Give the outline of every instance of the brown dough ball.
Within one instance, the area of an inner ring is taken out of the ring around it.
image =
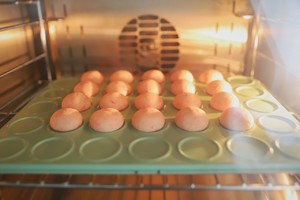
[[[200,74],[199,79],[200,82],[205,84],[215,80],[223,80],[224,78],[221,72],[218,71],[213,69],[212,69],[204,71]]]
[[[170,78],[172,82],[179,80],[186,80],[190,82],[193,82],[194,80],[193,74],[188,70],[180,69],[181,70],[176,70],[172,72]]]
[[[113,81],[109,83],[106,87],[106,92],[108,93],[117,92],[125,96],[127,96],[131,94],[132,90],[131,86],[127,83],[123,81]]]
[[[128,98],[125,96],[117,92],[113,92],[111,93],[107,93],[100,99],[99,103],[99,107],[102,108],[113,108],[118,110],[121,111],[127,108],[129,103],[128,102]]]
[[[210,104],[211,107],[219,111],[223,111],[228,108],[230,107],[234,107],[234,106],[238,107],[240,105],[239,100],[234,94],[226,92],[219,92],[215,94],[214,94],[211,99]]]
[[[99,85],[103,82],[104,78],[102,74],[98,71],[96,70],[93,70],[85,72],[81,75],[81,78],[80,76],[81,81],[91,81],[96,84]]]
[[[152,93],[159,94],[162,92],[162,88],[160,84],[157,82],[153,80],[149,79],[148,80],[144,80],[139,83],[137,89],[138,93],[140,94],[148,92]]]
[[[50,119],[50,126],[53,130],[63,132],[71,131],[76,129],[81,126],[83,122],[83,118],[81,114],[78,110],[71,108],[62,108],[53,113]]]
[[[132,83],[134,79],[134,78],[131,72],[130,72],[126,70],[118,70],[111,74],[110,79],[110,81],[122,81],[128,83]]]
[[[175,122],[178,127],[184,130],[189,131],[201,131],[207,128],[209,122],[207,114],[201,109],[197,107],[191,106],[187,107],[186,107],[177,112],[175,119]]]
[[[142,93],[144,94],[140,94],[135,100],[134,103],[136,108],[139,109],[145,108],[149,107],[154,108],[159,110],[163,107],[164,103],[162,97],[157,94],[153,93]]]
[[[88,96],[87,97],[84,93],[78,92],[74,92],[70,94],[69,94],[63,98],[62,103],[62,108],[73,108],[79,111],[80,112],[84,111],[90,108],[92,104]]]
[[[122,114],[117,110],[113,108],[104,108],[94,112],[91,116],[89,120],[90,127],[94,130],[100,132],[110,132],[115,131],[122,127],[122,126],[124,123],[124,118]]]
[[[81,92],[85,94],[86,96],[90,97],[96,95],[99,91],[99,90],[98,86],[94,83],[90,81],[82,81],[75,85],[73,92],[74,91],[75,92]]]
[[[232,92],[232,88],[230,84],[227,82],[223,80],[214,80],[216,81],[211,81],[206,87],[206,91],[209,95],[213,95],[217,93],[222,91],[227,92]]]
[[[165,75],[159,70],[149,70],[145,72],[144,72],[142,76],[142,80],[152,79],[153,80],[157,81],[159,83],[163,83],[165,80]]]
[[[182,93],[178,95],[173,99],[173,106],[179,110],[184,108],[185,107],[191,106],[200,107],[202,104],[200,97],[198,95],[189,93]]]
[[[133,127],[137,129],[138,130],[145,132],[153,132],[162,129],[165,123],[165,118],[163,114],[158,110],[154,108],[143,108],[134,113],[131,123],[132,123]]]
[[[246,131],[250,129],[254,126],[254,120],[250,112],[243,108],[239,107],[230,107],[223,111],[219,119],[221,125],[226,128],[231,130],[238,131]]]
[[[172,93],[172,94],[177,95],[181,93],[190,93],[194,94],[196,91],[196,89],[193,83],[189,81],[185,80],[178,80],[176,81],[175,81],[171,84],[170,89]]]

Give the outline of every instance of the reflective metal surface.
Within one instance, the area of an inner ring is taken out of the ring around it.
[[[51,1],[47,1],[47,8],[48,18],[62,17],[65,19],[50,24],[51,36],[53,43],[57,48],[55,50],[59,58],[58,64],[62,69],[63,75],[73,75],[78,74],[87,69],[99,68],[103,71],[111,71],[121,68],[125,68],[137,72],[142,65],[159,68],[156,63],[146,62],[148,60],[140,49],[138,44],[132,48],[138,52],[135,56],[135,59],[144,61],[133,63],[124,62],[120,57],[119,38],[127,24],[131,21],[143,15],[153,15],[158,16],[157,21],[152,19],[153,23],[161,24],[160,18],[167,20],[175,29],[179,36],[178,40],[180,53],[175,67],[186,67],[197,70],[205,68],[215,67],[225,72],[242,73],[244,68],[244,59],[246,51],[247,38],[248,20],[233,13],[233,7],[240,12],[244,9],[246,1],[239,1],[235,2],[222,0],[214,1],[201,1],[193,0],[188,2],[183,0],[177,1],[137,1],[132,0],[119,2],[113,1],[91,1],[68,0],[62,1],[55,0]],[[148,58],[160,56],[160,52],[150,51],[147,54]],[[136,38],[142,38],[142,31],[136,30]],[[155,42],[159,44],[163,44],[161,36]],[[169,41],[173,42],[175,38],[168,38]],[[156,34],[161,35],[163,31],[161,31]]]
[[[0,180],[1,186],[4,183],[14,183],[14,188],[4,187],[2,191],[2,199],[22,199],[29,198],[33,200],[38,199],[112,199],[143,199],[156,200],[209,199],[253,199],[257,200],[282,199],[294,200],[298,199],[299,193],[293,179],[298,175],[277,174],[261,175],[249,174],[237,175],[223,174],[216,175],[208,174],[205,175],[109,175],[3,175]]]

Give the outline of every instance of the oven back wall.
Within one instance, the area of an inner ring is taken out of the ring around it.
[[[229,0],[204,1],[194,0],[187,1],[181,0],[172,1],[168,0],[160,1],[156,0],[146,1],[128,0],[124,1],[92,0],[85,1],[79,0],[47,0],[46,5],[48,19],[64,18],[62,20],[50,21],[49,26],[54,63],[61,69],[61,74],[65,76],[79,74],[86,70],[100,67],[102,71],[110,71],[122,68],[134,71],[139,71],[151,68],[158,68],[167,71],[175,67],[187,67],[191,69],[214,67],[226,72],[242,73],[244,69],[244,60],[247,53],[247,33],[250,21],[236,16],[235,11],[240,10],[247,12],[251,9],[244,0],[236,2]]]

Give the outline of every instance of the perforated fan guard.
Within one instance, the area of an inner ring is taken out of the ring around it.
[[[142,15],[135,18],[131,19],[125,26],[122,30],[119,39],[119,51],[121,62],[128,65],[134,66],[142,70],[145,70],[155,68],[159,69],[163,71],[167,71],[173,68],[176,64],[179,59],[179,48],[180,44],[179,41],[179,37],[174,27],[170,22],[163,18],[156,15]]]

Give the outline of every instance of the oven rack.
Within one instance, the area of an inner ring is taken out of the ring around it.
[[[76,174],[72,175],[48,174],[4,174],[0,175],[0,187],[12,187],[35,188],[51,188],[74,189],[87,189],[132,190],[214,190],[247,191],[261,191],[300,190],[300,174],[277,173],[279,174],[197,174],[185,175],[153,174],[145,175],[141,174],[125,175],[80,175]]]

